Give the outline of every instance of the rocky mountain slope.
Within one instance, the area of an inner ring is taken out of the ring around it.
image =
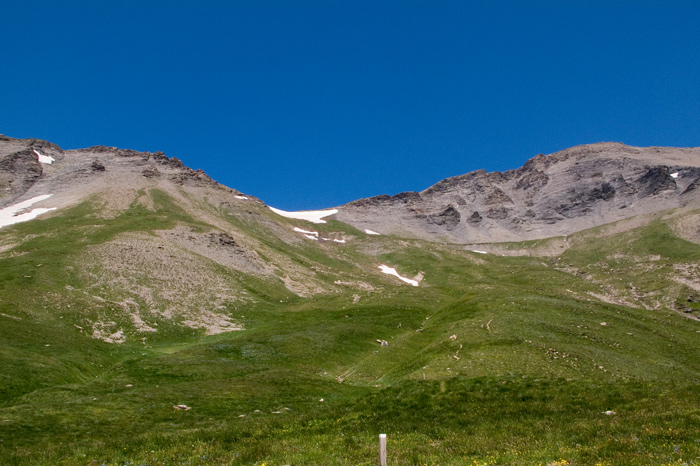
[[[76,301],[73,305],[90,311],[75,323],[88,334],[109,342],[125,342],[129,337],[152,337],[166,323],[214,334],[239,329],[240,323],[231,317],[232,310],[244,308],[262,301],[317,294],[375,289],[363,277],[385,281],[384,275],[371,263],[351,271],[342,244],[353,235],[352,231],[310,231],[306,221],[287,219],[270,211],[260,200],[218,184],[201,171],[185,167],[180,160],[158,153],[145,153],[102,146],[66,151],[51,143],[35,139],[19,140],[1,137],[0,148],[0,226],[32,212],[44,214],[36,225],[20,223],[13,229],[4,228],[0,244],[0,256],[14,255],[29,243],[22,229],[42,228],[49,223],[56,225],[42,234],[56,242],[44,251],[62,256],[61,268],[53,273],[74,275],[59,292]],[[12,307],[6,294],[0,303]]]
[[[631,217],[679,207],[700,205],[700,148],[638,148],[616,143],[601,143],[579,146],[549,155],[539,155],[530,160],[521,168],[504,172],[487,173],[482,170],[446,179],[420,192],[405,192],[393,196],[383,195],[355,201],[340,207],[336,218],[357,227],[382,233],[456,243],[482,243],[529,240],[564,235]]]
[[[145,187],[163,185],[162,181],[186,188],[209,188],[236,195],[241,193],[217,184],[202,171],[189,169],[178,158],[169,158],[161,152],[140,152],[103,146],[64,151],[51,142],[35,139],[15,139],[0,135],[0,208],[37,195],[53,193],[51,203],[60,207],[69,206],[94,194],[110,190],[109,208],[117,208],[133,199],[132,192]]]
[[[418,286],[425,275],[426,264],[414,263],[402,273],[382,259],[382,254],[400,250],[406,245],[387,234],[453,245],[468,243],[492,243],[479,248],[502,254],[523,253],[523,249],[497,246],[493,243],[568,235],[588,228],[683,207],[688,213],[700,205],[700,149],[638,148],[608,143],[577,147],[548,156],[538,155],[521,168],[503,173],[475,172],[447,179],[423,191],[359,200],[340,207],[335,215],[324,214],[331,223],[313,224],[303,219],[283,217],[257,199],[221,185],[200,170],[193,170],[159,152],[139,152],[102,146],[64,151],[53,143],[34,139],[18,140],[2,136],[0,140],[0,215],[0,222],[12,223],[18,216],[36,216],[52,220],[8,230],[0,237],[0,257],[13,257],[28,249],[37,232],[21,234],[56,224],[43,234],[57,244],[45,248],[45,255],[58,254],[63,258],[52,273],[69,276],[55,292],[82,312],[73,323],[87,335],[116,344],[132,339],[158,339],[163,328],[186,329],[215,334],[242,329],[244,310],[263,303],[324,295],[350,295],[355,302],[393,282]],[[695,242],[700,238],[692,216],[675,222],[678,234]],[[576,242],[554,240],[531,254],[559,255]],[[625,296],[603,292],[598,298],[627,303]],[[687,272],[678,274],[677,280],[695,283]],[[13,308],[7,293],[0,305]],[[654,219],[629,222],[629,229]]]

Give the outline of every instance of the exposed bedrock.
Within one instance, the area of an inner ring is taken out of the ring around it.
[[[356,226],[387,234],[407,235],[432,240],[462,243],[527,240],[567,234],[633,216],[697,203],[700,184],[700,148],[639,148],[617,143],[600,143],[575,147],[549,155],[537,155],[518,169],[491,173],[480,170],[445,179],[420,192],[401,193],[394,196],[382,195],[355,201],[340,207],[336,218]]]

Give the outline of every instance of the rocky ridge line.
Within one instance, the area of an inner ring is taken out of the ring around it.
[[[464,244],[530,240],[563,235],[638,215],[685,206],[699,206],[697,188],[700,184],[700,148],[638,148],[616,143],[601,143],[575,147],[549,155],[540,154],[529,160],[520,168],[503,172],[476,171],[445,179],[420,192],[404,192],[393,196],[383,195],[358,200],[339,207],[335,218],[359,228],[391,234]]]

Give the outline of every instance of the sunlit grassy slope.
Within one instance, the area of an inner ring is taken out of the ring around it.
[[[228,311],[246,330],[211,335],[162,319],[155,334],[113,345],[90,337],[84,323],[99,316],[120,320],[119,309],[90,300],[79,268],[90,248],[125,232],[148,233],[181,225],[206,232],[213,227],[185,213],[164,193],[155,192],[153,211],[135,205],[116,218],[100,218],[89,203],[44,220],[25,223],[0,231],[0,426],[0,464],[72,465],[377,464],[376,435],[388,433],[389,464],[463,465],[510,464],[640,465],[698,463],[700,455],[700,354],[697,350],[700,324],[693,318],[696,292],[683,282],[698,265],[700,246],[677,237],[661,219],[637,230],[601,237],[589,231],[571,239],[573,246],[557,258],[509,257],[479,254],[452,246],[364,234],[337,222],[312,227],[324,233],[345,232],[354,239],[334,250],[310,241],[289,246],[269,228],[269,222],[293,225],[261,210],[259,220],[220,214],[237,232],[246,232],[270,255],[285,255],[299,270],[331,288],[336,280],[364,280],[373,290],[326,293],[304,298],[294,296],[279,280],[234,272],[203,261],[233,289],[249,296],[244,304],[232,304]],[[379,262],[396,266],[404,276],[426,273],[420,287],[412,287],[373,271]]]

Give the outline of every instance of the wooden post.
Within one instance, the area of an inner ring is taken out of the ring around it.
[[[387,459],[386,438],[386,434],[379,434],[379,438],[380,460],[380,465],[382,466],[386,466],[387,464]]]

